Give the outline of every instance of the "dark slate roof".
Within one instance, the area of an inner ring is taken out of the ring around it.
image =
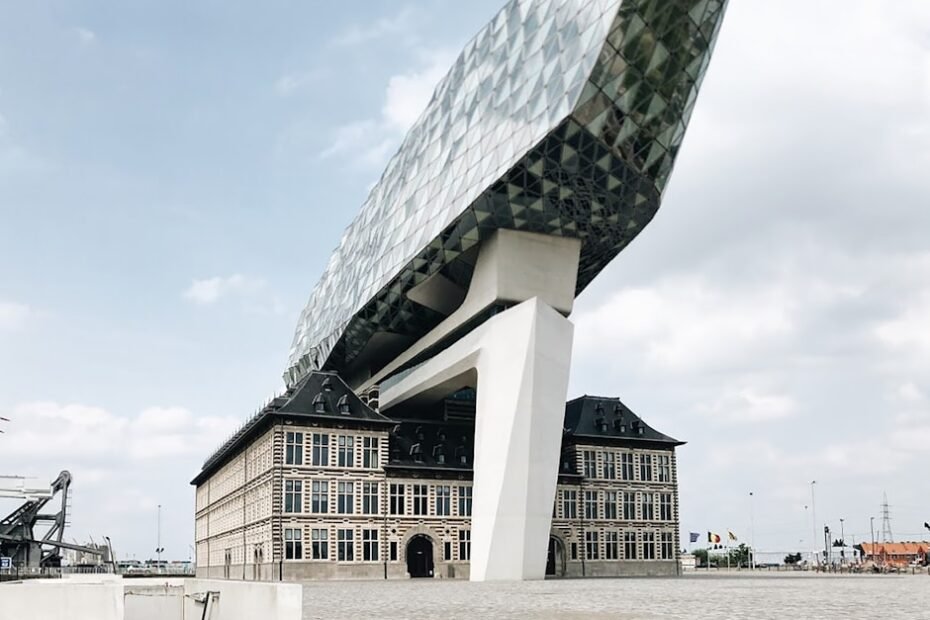
[[[603,397],[585,395],[570,401],[566,404],[564,431],[566,438],[571,437],[589,439],[637,442],[678,446],[684,443],[660,432],[647,424],[617,398]]]
[[[232,458],[237,452],[273,424],[274,420],[284,419],[317,421],[330,424],[377,426],[390,427],[396,423],[368,407],[342,380],[335,372],[314,371],[301,382],[281,395],[274,398],[257,412],[235,432],[205,461],[201,471],[190,483],[195,485],[200,484]]]
[[[414,419],[406,419],[398,422],[391,434],[390,443],[389,462],[384,469],[401,468],[448,470],[452,471],[471,470],[473,465],[474,447],[474,424],[460,422]]]

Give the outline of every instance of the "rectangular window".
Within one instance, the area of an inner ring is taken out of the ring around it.
[[[630,453],[621,453],[621,479],[628,481],[632,481],[634,478],[634,472],[633,455]]]
[[[363,437],[363,468],[377,469],[379,466],[379,439],[374,437]]]
[[[380,512],[379,505],[379,483],[373,482],[364,482],[362,485],[362,512],[365,514],[377,514]]]
[[[624,559],[629,560],[633,560],[637,559],[637,550],[636,533],[632,531],[628,531],[624,533]]]
[[[674,545],[673,534],[670,532],[663,532],[660,536],[660,547],[661,559],[666,560],[674,559]]]
[[[404,503],[405,485],[392,483],[389,488],[390,502],[390,514],[397,515],[404,515]]]
[[[428,489],[427,485],[415,484],[412,486],[413,500],[413,515],[428,515]]]
[[[584,509],[585,519],[589,520],[598,519],[597,502],[598,491],[584,491]]]
[[[640,493],[641,501],[641,519],[647,521],[651,521],[655,519],[654,504],[654,495],[651,493]]]
[[[655,534],[651,532],[645,532],[642,534],[643,550],[643,560],[654,560],[656,557],[656,553]]]
[[[652,455],[643,454],[639,456],[640,462],[640,480],[644,482],[648,482],[652,481]]]
[[[354,531],[351,529],[337,529],[337,560],[348,562],[354,561]]]
[[[605,535],[605,559],[610,560],[615,560],[619,559],[619,532],[615,531],[608,531]]]
[[[578,558],[578,547],[577,542],[571,542],[570,545],[570,554],[571,560],[577,560]]]
[[[471,540],[470,535],[470,530],[458,530],[459,554],[459,561],[470,561]]]
[[[302,512],[302,480],[285,480],[284,509],[284,513],[298,513]]]
[[[562,490],[563,518],[566,519],[577,519],[577,493],[573,490]]]
[[[290,560],[299,560],[303,558],[303,551],[302,547],[303,541],[303,533],[302,529],[296,528],[284,528],[285,550],[285,559]]]
[[[389,546],[389,561],[398,561],[398,545],[397,541],[390,541]]]
[[[472,512],[472,487],[468,486],[460,486],[458,489],[458,516],[471,516]]]
[[[328,529],[312,529],[311,532],[312,554],[312,559],[317,560],[328,560],[329,556],[329,549],[328,545],[329,539],[329,533]]]
[[[599,558],[598,531],[587,531],[585,534],[585,549],[586,559],[591,560],[598,560]]]
[[[312,438],[312,446],[311,457],[313,466],[329,466],[329,435],[324,433],[313,433]]]
[[[604,478],[610,480],[616,479],[616,455],[612,452],[606,452],[602,454],[603,464],[602,470]]]
[[[623,520],[631,521],[636,518],[635,501],[635,494],[632,492],[623,492]]]
[[[329,486],[327,481],[313,481],[311,488],[311,512],[321,514],[328,513]]]
[[[362,532],[363,556],[363,560],[373,562],[379,561],[379,533],[377,529],[364,529]]]
[[[302,432],[292,432],[288,431],[286,434],[286,445],[285,464],[290,465],[303,465],[303,446],[304,436]]]
[[[596,464],[596,454],[594,451],[584,450],[582,456],[584,477],[593,479],[597,477]]]
[[[337,438],[337,466],[350,468],[355,466],[354,452],[354,437],[352,436],[339,435]]]
[[[616,491],[605,491],[604,508],[604,518],[610,520],[616,520],[618,517],[618,496]]]
[[[443,561],[452,561],[452,542],[447,540],[448,541],[444,541],[443,550]]]
[[[349,482],[339,481],[337,487],[337,513],[342,514],[354,514],[355,482]]]
[[[671,481],[671,460],[669,456],[657,456],[657,467],[658,481],[667,483]]]
[[[667,521],[673,521],[672,508],[672,493],[659,493],[660,520]]]
[[[435,487],[436,497],[436,515],[441,516],[451,516],[451,487],[449,486],[440,485]]]

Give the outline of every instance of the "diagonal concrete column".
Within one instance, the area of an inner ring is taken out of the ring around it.
[[[384,410],[405,401],[433,393],[443,393],[467,384],[476,386],[477,399],[472,526],[471,577],[472,581],[543,579],[557,479],[565,401],[569,375],[573,325],[557,311],[535,297],[493,317],[430,360],[382,386],[381,403]]]

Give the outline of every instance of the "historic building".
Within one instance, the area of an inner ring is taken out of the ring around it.
[[[377,411],[377,390],[358,397],[335,373],[315,372],[263,408],[209,459],[192,483],[196,486],[196,543],[198,576],[256,580],[338,578],[468,577],[471,548],[472,483],[475,424],[475,393],[464,389],[436,404],[393,408],[390,419]],[[616,399],[584,396],[567,403],[546,573],[550,575],[586,576],[676,574],[678,570],[678,507],[675,440],[652,429]]]

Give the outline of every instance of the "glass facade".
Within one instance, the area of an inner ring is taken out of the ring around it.
[[[727,0],[512,0],[468,43],[391,160],[354,221],[349,225],[298,321],[285,379],[291,386],[312,369],[346,370],[377,331],[416,339],[431,330],[444,316],[408,299],[407,292],[437,272],[466,289],[471,276],[470,262],[457,259],[499,228],[581,238],[582,248],[577,284],[579,293],[615,255],[641,231],[657,210],[709,59]]]

